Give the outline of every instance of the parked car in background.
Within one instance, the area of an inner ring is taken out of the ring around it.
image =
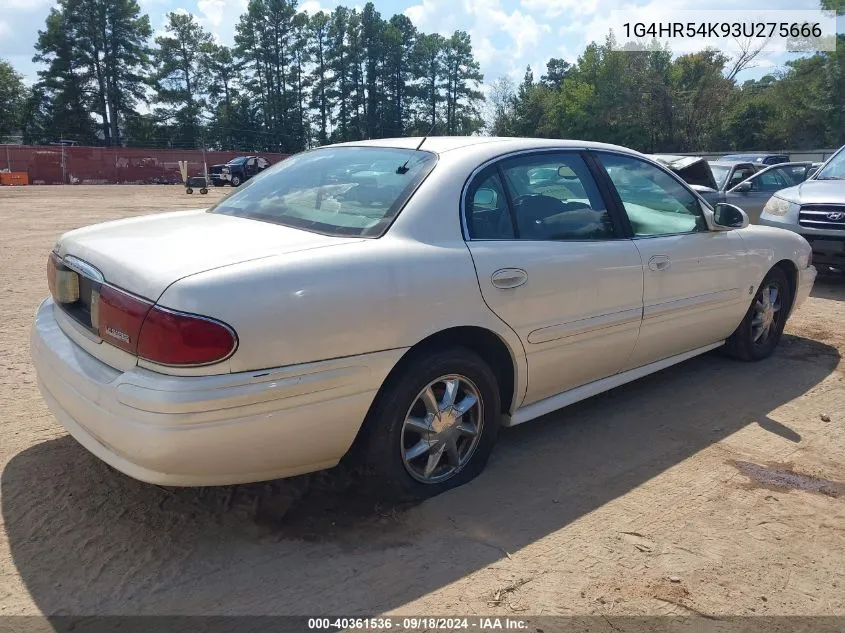
[[[722,194],[720,199],[724,200],[724,193],[731,189],[736,185],[750,177],[763,168],[758,164],[745,161],[728,161],[724,160],[714,161],[712,160],[708,162],[717,183],[717,189]]]
[[[269,160],[259,156],[241,156],[233,159],[224,164],[213,165],[209,171],[210,178],[214,186],[223,186],[228,183],[233,187],[237,187],[244,182],[270,166]]]
[[[741,153],[737,154],[729,154],[724,156],[719,160],[734,162],[750,162],[761,165],[770,165],[789,162],[789,156],[785,154],[746,153]]]
[[[760,218],[760,224],[791,230],[803,236],[811,244],[814,262],[822,266],[845,271],[845,147],[842,147],[803,183],[775,192],[766,204]]]
[[[666,166],[678,175],[698,193],[712,204],[719,202],[723,197],[719,192],[719,186],[712,170],[707,161],[703,157],[675,155],[654,154],[649,157]]]
[[[810,173],[814,163],[810,162],[790,162],[769,166],[736,185],[727,192],[726,201],[742,208],[748,215],[752,223],[758,223],[763,208],[773,193],[779,190],[799,184],[805,181]]]
[[[40,389],[57,418],[84,447],[128,476],[162,485],[201,486],[267,480],[332,467],[346,455],[385,497],[427,498],[470,480],[484,469],[501,425],[513,426],[719,347],[740,360],[759,361],[774,352],[789,314],[807,298],[815,278],[807,242],[792,232],[750,225],[744,211],[726,203],[712,207],[670,170],[634,151],[612,145],[566,140],[438,137],[370,140],[325,147],[292,156],[207,210],[167,213],[110,222],[65,233],[48,256],[49,297],[38,307],[30,343]],[[370,165],[365,186],[349,166]]]

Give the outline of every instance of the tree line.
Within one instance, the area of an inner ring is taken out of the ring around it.
[[[591,43],[573,65],[561,59],[549,60],[545,73],[537,79],[530,66],[518,87],[504,77],[494,82],[489,93],[490,127],[494,135],[589,139],[623,145],[647,152],[686,152],[731,150],[802,149],[836,147],[845,143],[845,36],[838,35],[836,50],[799,58],[759,79],[740,83],[735,79],[742,70],[753,65],[759,51],[747,50],[733,59],[713,49],[674,57],[669,49],[651,50],[628,45],[629,50],[617,50],[612,33],[603,44]]]
[[[471,134],[483,127],[478,108],[484,97],[479,89],[482,78],[468,34],[458,30],[448,37],[420,32],[404,14],[384,19],[370,2],[360,10],[339,6],[330,14],[298,12],[296,0],[251,0],[237,23],[233,47],[220,45],[192,14],[182,11],[168,13],[162,33],[153,38],[149,17],[141,12],[138,0],[60,0],[39,32],[34,60],[44,66],[37,83],[27,91],[18,78],[17,121],[0,119],[0,136],[17,126],[27,144],[55,140],[57,135],[86,144],[197,147],[293,152],[319,144],[412,134]],[[0,65],[0,87],[5,77],[14,84],[14,70]]]

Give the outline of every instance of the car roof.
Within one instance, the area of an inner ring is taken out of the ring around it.
[[[419,146],[421,141],[425,140],[420,149],[436,153],[441,153],[477,147],[484,145],[490,148],[490,155],[494,156],[507,146],[506,151],[515,151],[550,148],[583,148],[608,149],[641,156],[643,155],[631,149],[615,145],[581,140],[508,137],[462,136],[430,136],[422,137],[386,138],[341,143],[324,147],[348,147],[361,146],[410,149],[415,149]]]
[[[749,165],[754,167],[754,164],[746,160],[712,160],[707,162],[711,165],[726,167],[732,167],[742,165]]]
[[[758,153],[736,153],[734,154],[728,154],[723,156],[723,159],[731,159],[753,160],[761,158],[774,157],[787,156],[786,154]]]

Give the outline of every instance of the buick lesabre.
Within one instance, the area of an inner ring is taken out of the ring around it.
[[[273,166],[207,210],[168,213],[115,221],[71,231],[58,240],[46,263],[51,296],[38,307],[30,345],[42,394],[59,421],[89,451],[128,476],[162,485],[199,486],[267,480],[332,467],[349,454],[362,463],[385,496],[422,499],[466,482],[483,470],[501,425],[516,425],[718,347],[746,362],[764,359],[775,350],[788,317],[808,296],[816,275],[807,241],[793,232],[749,224],[743,211],[728,204],[712,207],[669,170],[631,149],[578,141],[487,138],[418,138],[356,142],[304,152]]]

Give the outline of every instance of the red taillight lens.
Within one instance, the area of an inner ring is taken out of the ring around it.
[[[97,329],[99,336],[104,340],[132,354],[136,354],[141,327],[153,304],[149,302],[109,286],[102,285],[99,290],[99,298],[91,303],[91,318],[92,326]]]
[[[237,344],[237,339],[233,330],[224,324],[208,318],[168,310],[154,306],[147,314],[140,331],[137,353],[140,357],[159,364],[180,366],[209,364],[224,360],[233,352]]]

